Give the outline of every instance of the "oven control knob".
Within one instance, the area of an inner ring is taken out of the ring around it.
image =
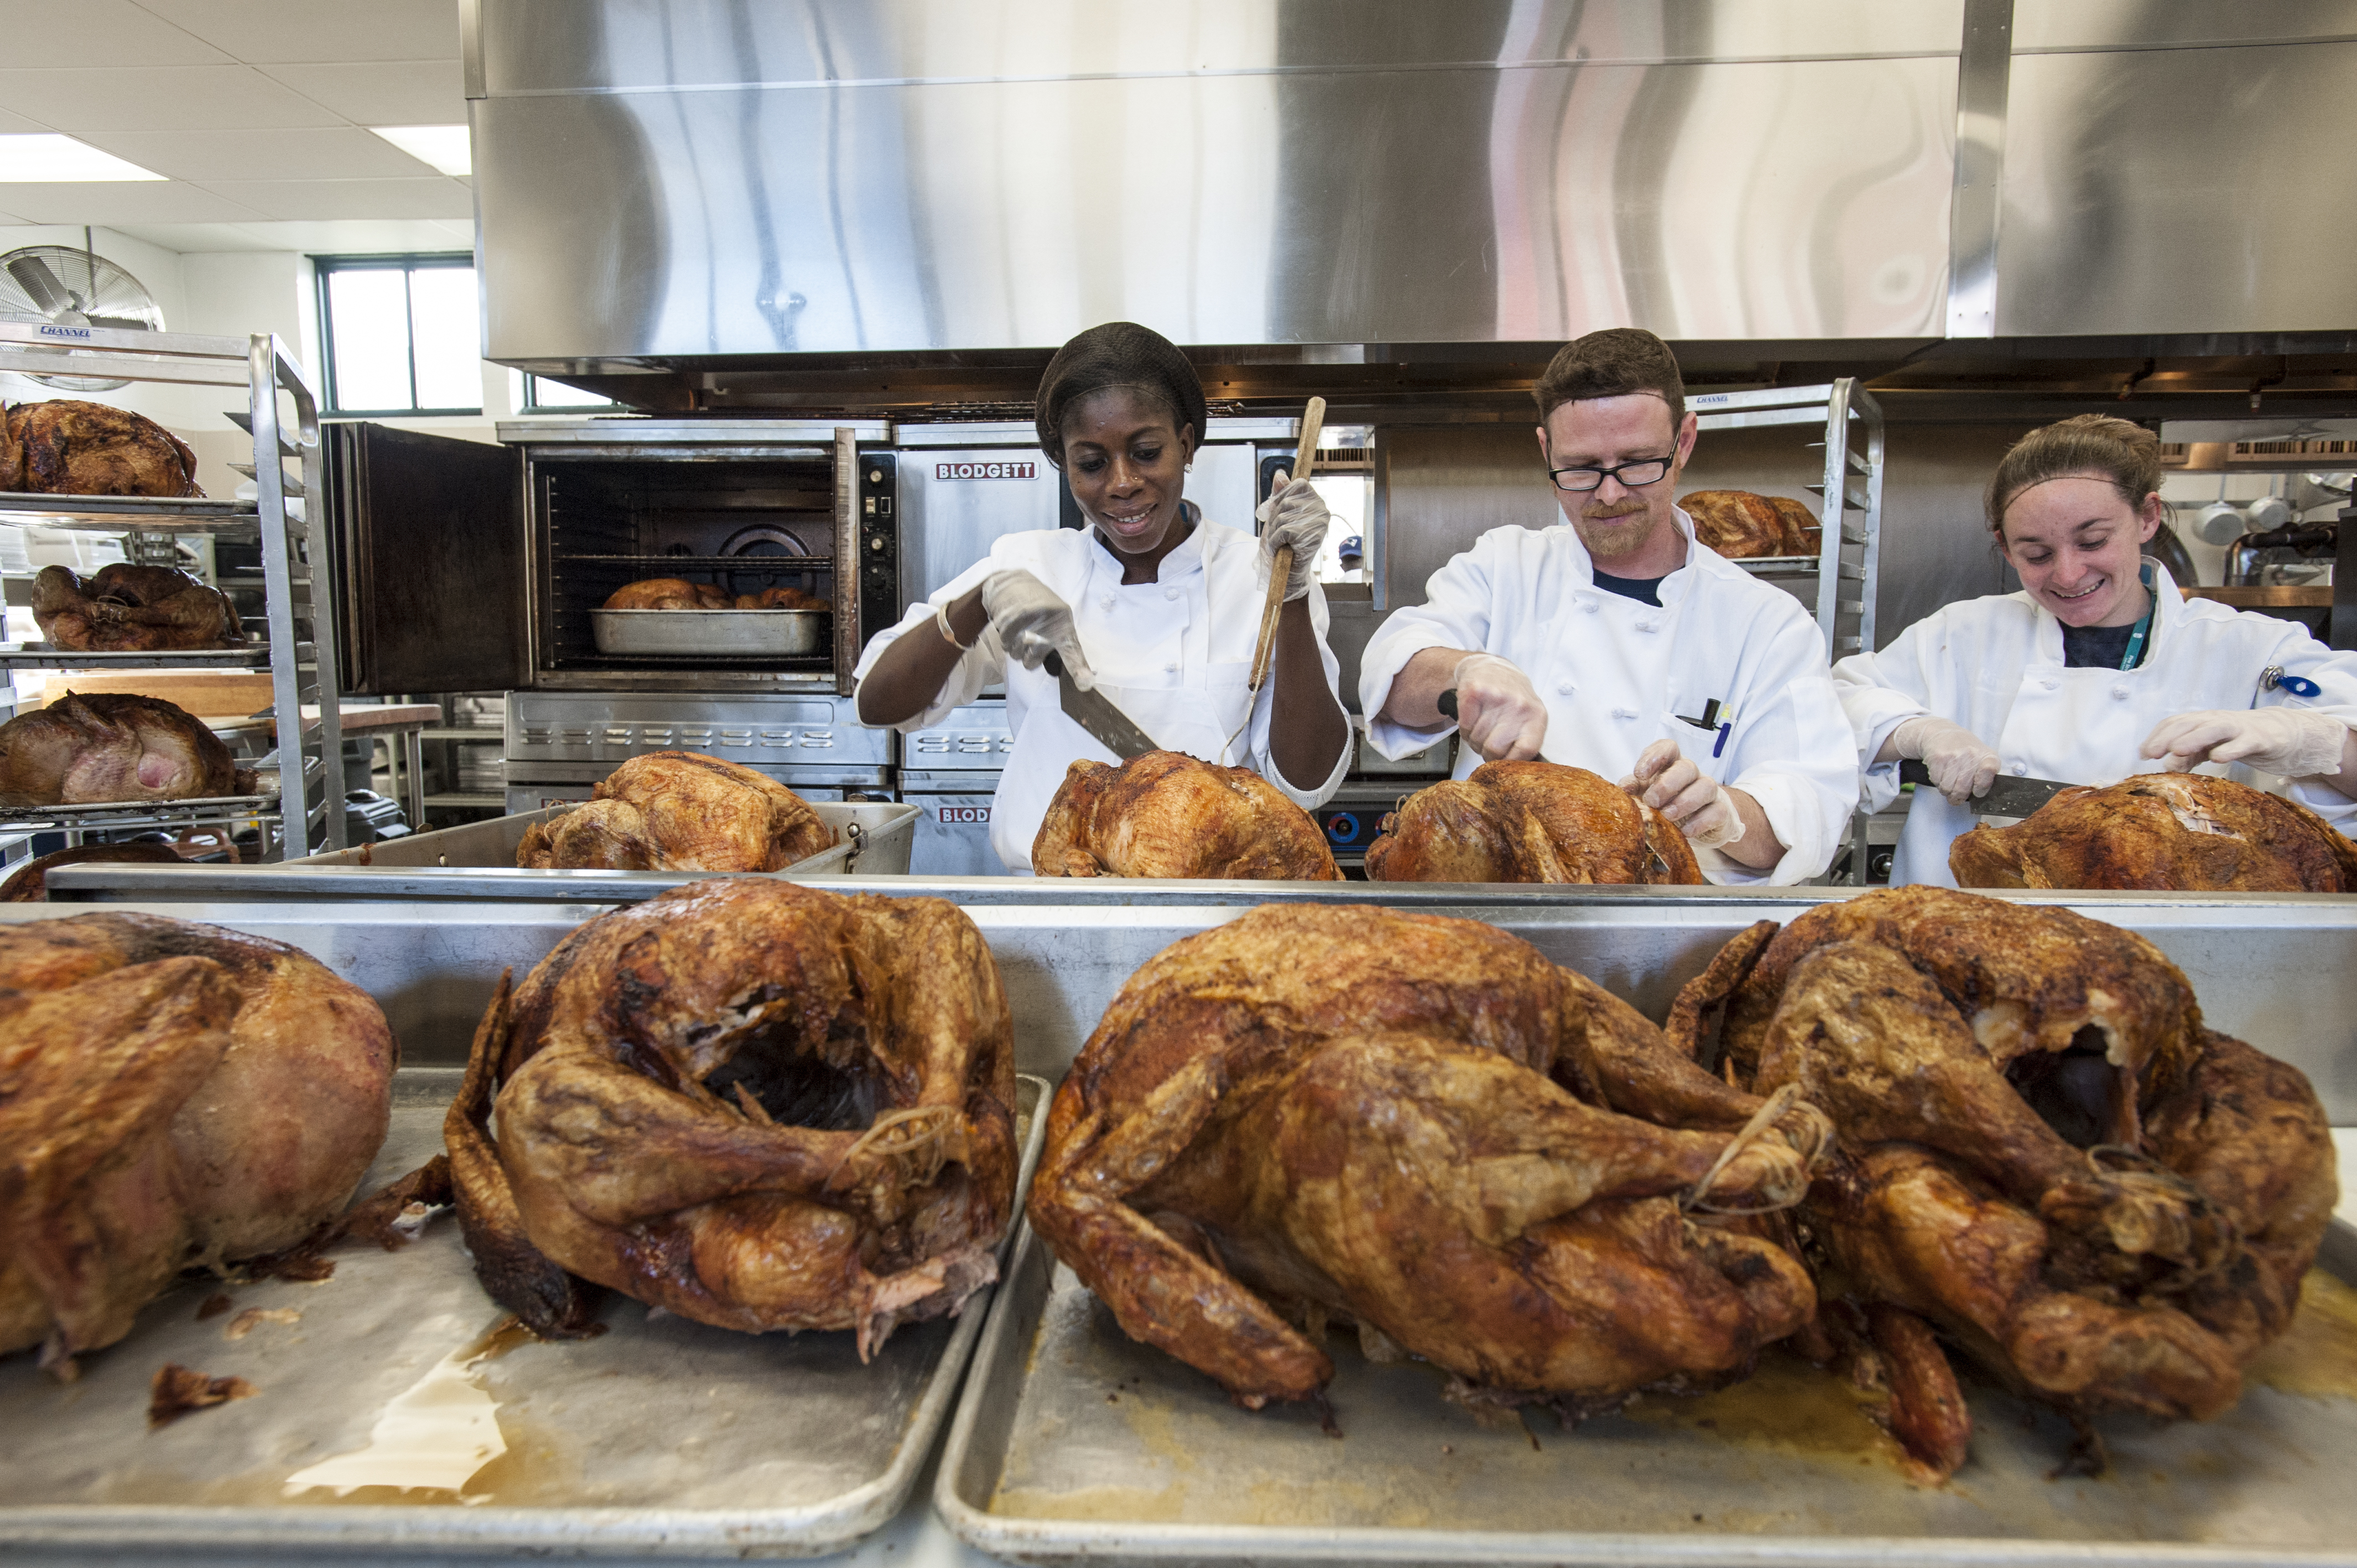
[[[879,534],[869,537],[869,547],[871,552],[880,554],[886,552],[889,546],[889,541],[884,536]]]

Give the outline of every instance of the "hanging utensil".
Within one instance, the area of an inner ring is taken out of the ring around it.
[[[1292,546],[1280,546],[1275,553],[1250,674],[1247,699],[1243,720],[1222,746],[1222,760],[1225,761],[1237,739],[1248,726],[1272,660],[1274,639],[1294,558]],[[1326,408],[1325,399],[1312,396],[1304,409],[1295,462],[1287,483],[1307,483],[1313,470]]]

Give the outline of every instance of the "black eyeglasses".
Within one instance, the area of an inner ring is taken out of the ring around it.
[[[1549,470],[1551,478],[1559,489],[1571,492],[1587,492],[1597,489],[1607,477],[1616,478],[1625,487],[1633,489],[1657,483],[1668,474],[1672,459],[1663,457],[1634,461],[1613,467],[1575,467]]]

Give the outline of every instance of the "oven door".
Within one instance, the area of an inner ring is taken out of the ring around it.
[[[359,423],[335,423],[322,426],[323,515],[335,573],[342,689],[352,693],[376,695],[510,689],[525,683],[528,662],[521,455],[508,447]]]

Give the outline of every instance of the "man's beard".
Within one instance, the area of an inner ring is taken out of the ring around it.
[[[1584,510],[1577,531],[1593,559],[1609,562],[1620,559],[1637,552],[1649,542],[1653,531],[1648,524],[1648,509],[1641,503],[1626,503],[1609,511],[1592,515]]]

